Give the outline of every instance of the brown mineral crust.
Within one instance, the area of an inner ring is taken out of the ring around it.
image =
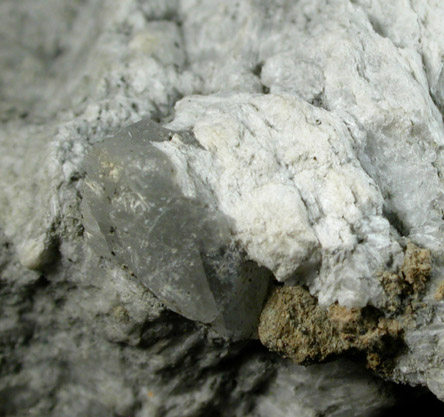
[[[342,352],[345,348],[337,330],[328,319],[327,312],[319,307],[315,298],[306,290],[300,286],[288,287],[277,288],[271,296],[262,312],[258,331],[261,342],[271,350],[302,364],[314,361],[322,361],[332,354]]]
[[[385,271],[380,276],[380,280],[387,297],[387,304],[386,309],[388,313],[397,313],[403,316],[402,321],[408,320],[408,315],[418,308],[417,302],[419,294],[425,289],[426,281],[430,277],[432,270],[432,262],[430,250],[424,249],[419,247],[412,242],[408,242],[405,252],[403,264],[397,274]]]
[[[388,299],[386,310],[382,311],[370,306],[349,309],[336,303],[330,306],[327,310],[320,307],[316,299],[302,286],[290,286],[275,288],[261,313],[258,331],[261,342],[270,349],[300,364],[306,364],[317,361],[322,361],[331,356],[351,350],[366,353],[368,367],[386,375],[390,373],[394,355],[403,344],[402,338],[403,330],[413,320],[416,308],[419,306],[418,297],[432,271],[431,254],[429,250],[423,249],[409,242],[405,251],[404,263],[397,274],[390,272],[381,273],[380,278]],[[436,292],[436,299],[444,299],[444,282]]]
[[[417,246],[413,242],[408,242],[405,254],[403,265],[401,269],[401,273],[405,280],[407,282],[412,285],[414,293],[418,293],[425,288],[425,284],[432,271],[431,253],[430,250],[424,249]]]
[[[435,300],[440,301],[444,299],[444,281],[442,282],[441,282],[435,292]]]
[[[409,285],[406,282],[399,274],[397,274],[385,271],[380,276],[380,280],[385,292],[387,299],[387,303],[386,308],[390,314],[391,313],[398,312],[401,308],[403,296],[408,290]]]
[[[384,318],[376,308],[351,309],[335,304],[327,310],[322,309],[318,304],[316,299],[307,290],[300,286],[279,287],[274,291],[267,303],[260,317],[259,336],[262,343],[271,350],[291,359],[299,364],[306,364],[316,361],[322,361],[333,355],[339,354],[351,349],[367,353],[368,366],[374,368],[380,364],[386,347],[385,340],[387,336],[393,340],[401,335],[401,328],[397,321]]]

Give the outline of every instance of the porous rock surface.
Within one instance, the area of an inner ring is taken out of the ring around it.
[[[405,260],[409,240],[430,252],[433,266],[403,337],[406,348],[395,358],[390,380],[427,387],[444,401],[443,277],[443,152],[444,136],[443,5],[438,1],[316,0],[287,1],[145,0],[5,0],[0,3],[0,123],[0,218],[1,238],[0,269],[0,415],[107,416],[290,415],[367,416],[391,404],[389,383],[382,383],[354,363],[345,360],[304,368],[276,357],[254,341],[229,341],[221,338],[217,328],[208,328],[199,313],[186,313],[196,324],[168,310],[168,300],[150,286],[150,278],[125,267],[125,254],[119,241],[120,262],[113,262],[87,239],[92,227],[82,206],[89,175],[85,155],[107,145],[109,135],[144,118],[190,140],[168,140],[147,146],[177,172],[175,182],[168,187],[197,202],[229,223],[221,229],[245,260],[267,268],[281,283],[305,286],[323,309],[335,303],[349,309],[371,306],[390,316],[392,303],[380,274],[394,275]],[[128,150],[119,138],[120,157]],[[190,297],[185,304],[194,308]]]

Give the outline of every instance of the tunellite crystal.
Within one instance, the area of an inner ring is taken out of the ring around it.
[[[245,259],[233,240],[230,220],[215,208],[210,195],[200,195],[205,188],[191,169],[179,171],[167,155],[155,145],[161,142],[175,140],[188,147],[199,146],[190,135],[174,133],[149,121],[143,121],[124,129],[116,136],[95,145],[86,160],[85,166],[87,173],[82,207],[87,236],[96,252],[125,266],[172,310],[192,320],[214,324],[221,334],[236,337],[246,337],[252,335],[268,286],[268,275],[266,270]]]

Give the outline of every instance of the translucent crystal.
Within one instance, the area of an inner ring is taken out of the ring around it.
[[[252,262],[245,260],[233,241],[229,220],[209,202],[185,196],[180,186],[185,175],[187,182],[194,182],[191,172],[181,172],[164,153],[155,146],[154,142],[171,140],[174,133],[148,121],[142,121],[121,131],[116,137],[107,139],[93,146],[86,159],[85,166],[87,174],[85,183],[82,208],[87,239],[96,252],[126,267],[172,310],[190,319],[206,323],[213,323],[221,334],[238,337],[247,337],[253,333],[268,285],[268,272]],[[195,147],[191,136],[183,134],[177,137]]]

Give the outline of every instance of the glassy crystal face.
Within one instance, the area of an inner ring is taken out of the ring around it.
[[[183,172],[174,165],[167,155],[155,146],[155,142],[171,140],[175,132],[164,129],[150,121],[142,121],[119,132],[117,136],[94,145],[85,161],[86,174],[82,207],[86,236],[91,246],[97,253],[126,267],[152,291],[170,309],[192,320],[212,324],[223,336],[238,337],[249,337],[255,332],[257,321],[269,283],[268,271],[245,259],[233,241],[229,219],[208,202],[195,197],[185,196],[180,185],[186,175],[188,182],[194,180],[191,172]],[[192,142],[191,136],[179,135],[182,140]]]

